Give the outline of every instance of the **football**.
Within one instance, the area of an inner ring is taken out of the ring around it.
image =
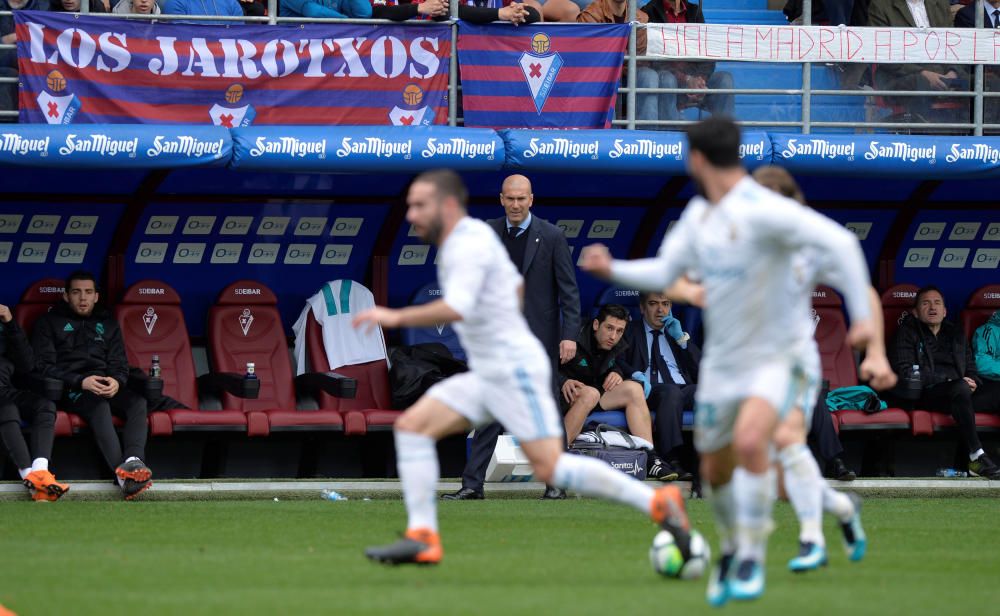
[[[683,538],[679,542],[671,531],[661,530],[655,536],[649,551],[650,562],[656,572],[667,577],[688,580],[696,579],[702,576],[710,560],[710,547],[698,530],[691,530],[687,537],[688,545],[688,554],[686,558],[682,548]]]

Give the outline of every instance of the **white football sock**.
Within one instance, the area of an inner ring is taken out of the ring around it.
[[[969,459],[970,461],[974,461],[976,460],[985,453],[983,448],[979,448],[978,450],[969,454]]]
[[[799,538],[801,542],[815,543],[821,547],[826,547],[822,528],[822,486],[825,482],[821,475],[818,465],[807,446],[803,444],[793,444],[781,450],[779,457],[783,468],[785,490],[798,518],[800,525]]]
[[[554,486],[588,496],[593,496],[616,501],[627,505],[649,514],[654,490],[645,484],[619,471],[602,461],[578,455],[564,453],[559,456],[554,472],[553,481]]]
[[[822,487],[822,501],[824,511],[833,515],[842,523],[848,522],[854,515],[855,511],[854,504],[848,496],[832,488],[824,481]]]
[[[775,472],[771,467],[763,474],[750,473],[745,467],[738,467],[734,470],[732,481],[734,493],[736,525],[737,559],[741,561],[749,559],[763,564],[768,536],[773,529],[771,516],[775,495]]]
[[[18,470],[20,476],[22,480],[26,478],[26,476],[32,472],[32,470],[29,466],[28,468],[23,468]]]
[[[715,519],[717,535],[719,536],[721,555],[731,555],[735,553],[736,547],[734,535],[735,519],[735,504],[732,483],[713,487],[707,484],[704,488],[706,497],[710,501]]]
[[[402,486],[408,517],[407,530],[425,528],[437,532],[438,528],[436,513],[437,496],[436,491],[439,479],[439,463],[434,439],[424,435],[396,430],[394,434],[397,460],[397,467]]]
[[[37,458],[32,461],[31,471],[48,470],[48,459],[44,458]]]

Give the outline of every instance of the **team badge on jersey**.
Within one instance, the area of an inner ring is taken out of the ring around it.
[[[551,40],[548,34],[541,32],[533,34],[531,41],[531,51],[523,53],[518,61],[527,83],[538,114],[540,114],[555,84],[557,76],[564,63],[559,53],[551,51]]]
[[[428,113],[429,108],[425,105],[421,106],[424,99],[424,92],[417,84],[407,84],[402,93],[403,106],[394,106],[389,113],[390,120],[394,126],[410,126],[431,125],[434,118],[433,112]]]
[[[36,99],[47,123],[60,125],[71,123],[81,107],[81,102],[73,93],[62,94],[67,90],[67,81],[61,72],[53,69],[46,77],[46,89],[39,93]]]
[[[244,336],[247,336],[250,328],[254,319],[254,318],[250,309],[244,309],[239,317],[239,323]]]
[[[256,112],[253,106],[249,104],[241,106],[226,106],[214,104],[209,111],[213,124],[229,128],[246,127],[252,124],[256,116]],[[225,100],[228,105],[235,105],[241,101],[245,93],[242,84],[233,84],[225,91]]]
[[[158,315],[156,313],[154,308],[148,307],[143,317],[143,321],[147,334],[151,335],[156,323],[158,319]]]

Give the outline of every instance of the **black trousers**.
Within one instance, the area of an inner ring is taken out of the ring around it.
[[[649,410],[656,413],[654,438],[657,451],[669,459],[673,450],[683,445],[683,412],[687,409],[693,409],[697,384],[676,385],[672,383],[654,385],[647,399]]]
[[[54,428],[56,417],[56,407],[52,402],[32,392],[15,389],[0,390],[0,441],[8,452],[12,462],[20,469],[31,467],[32,458],[51,458],[54,436]],[[30,448],[25,441],[21,428],[21,419],[30,424]]]
[[[843,448],[834,426],[832,415],[826,402],[826,392],[825,388],[821,393],[814,408],[807,438],[808,443],[820,465],[821,469],[830,460],[843,454]]]
[[[924,388],[919,399],[914,404],[915,408],[947,413],[951,415],[956,422],[958,430],[969,453],[975,452],[982,446],[976,430],[973,406],[973,394],[968,384],[963,380],[954,380]]]
[[[65,400],[66,410],[80,415],[88,424],[99,448],[109,467],[113,470],[129,457],[144,458],[144,450],[147,438],[147,404],[145,399],[123,387],[111,398],[105,398],[88,391],[70,393]],[[125,422],[121,444],[112,421],[112,415],[122,418]]]

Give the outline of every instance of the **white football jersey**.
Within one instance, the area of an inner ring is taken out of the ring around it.
[[[548,365],[549,361],[540,343],[530,331],[521,311],[519,289],[523,280],[495,231],[483,221],[466,216],[454,228],[440,248],[438,276],[444,302],[463,317],[453,325],[467,356],[471,369],[485,375],[492,373],[508,373],[520,364],[529,369],[538,365]]]
[[[677,223],[667,235],[656,257],[634,261],[613,261],[613,280],[622,285],[651,291],[664,290],[686,272],[696,271],[707,296],[704,316],[706,339],[703,360],[710,369],[738,370],[778,358],[799,356],[812,333],[803,338],[801,324],[800,308],[789,301],[789,281],[793,280],[793,257],[807,247],[840,260],[844,279],[841,287],[853,320],[870,316],[867,298],[868,276],[861,248],[855,236],[841,225],[798,203],[765,189],[747,176],[714,206],[698,195],[691,200]],[[811,286],[803,295],[811,295]]]

